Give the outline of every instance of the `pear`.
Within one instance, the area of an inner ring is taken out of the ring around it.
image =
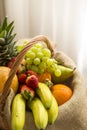
[[[58,83],[62,83],[66,81],[72,76],[73,76],[73,74],[75,70],[75,67],[74,69],[67,67],[66,67],[62,65],[58,65],[59,68],[61,72],[61,75],[58,77],[54,75],[56,74],[52,73],[52,81],[54,84]]]

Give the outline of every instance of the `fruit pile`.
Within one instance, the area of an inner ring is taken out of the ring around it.
[[[26,65],[27,63],[26,67],[28,70],[32,70],[39,74],[43,73],[47,71],[47,72],[51,72],[52,71],[56,76],[60,76],[61,74],[61,72],[57,64],[57,61],[53,58],[51,58],[51,52],[48,48],[44,47],[41,43],[35,43],[37,44],[33,45],[34,46],[30,48],[28,52],[27,51],[25,55]],[[16,46],[17,52],[20,53],[20,52],[24,47],[25,44],[23,45]]]
[[[64,83],[73,75],[74,70],[68,67],[66,67],[62,65],[56,60],[52,57],[50,49],[42,42],[38,42],[33,45],[26,53],[21,63],[17,69],[16,76],[17,80],[14,82],[16,90],[11,83],[10,87],[13,88],[14,92],[15,92],[15,96],[12,103],[12,119],[12,130],[22,130],[25,124],[25,115],[26,109],[30,111],[32,111],[36,127],[38,130],[47,128],[47,124],[53,124],[56,120],[58,116],[58,106],[63,104],[71,98],[72,94],[72,89]],[[13,22],[8,25],[7,24],[7,19],[6,17],[3,23],[3,24],[0,28],[0,50],[5,49],[5,53],[2,52],[4,51],[0,51],[0,67],[2,71],[0,75],[0,82],[2,82],[1,88],[0,91],[1,92],[4,86],[4,84],[14,63],[16,61],[16,57],[21,51],[25,46],[28,42],[24,42],[24,44],[14,46],[15,42],[13,42],[13,39],[15,35],[12,35],[13,27]],[[11,50],[9,51],[10,48],[12,48],[12,53]],[[3,74],[3,79],[2,77]]]

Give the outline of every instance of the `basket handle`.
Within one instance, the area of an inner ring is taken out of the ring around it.
[[[29,42],[24,48],[17,56],[16,61],[15,61],[9,74],[9,76],[6,82],[5,83],[2,93],[0,97],[0,108],[1,106],[1,105],[5,103],[5,100],[8,94],[10,89],[9,90],[13,77],[15,76],[17,69],[24,57],[24,56],[26,53],[36,42],[41,41],[45,42],[48,48],[50,49],[52,57],[54,54],[54,50],[51,42],[48,38],[47,36],[40,35],[38,36],[37,36],[31,39]]]

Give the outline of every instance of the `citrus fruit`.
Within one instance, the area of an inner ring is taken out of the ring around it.
[[[5,83],[9,75],[10,69],[10,68],[4,66],[0,66],[0,93],[1,93]],[[13,79],[10,87],[14,90],[15,94],[17,92],[18,88],[18,79],[16,74]]]
[[[45,82],[46,79],[49,79],[51,82],[51,74],[47,72],[40,74],[38,77],[39,82]]]
[[[71,98],[72,94],[72,90],[69,86],[62,84],[57,84],[53,86],[52,85],[51,90],[53,95],[57,101],[58,105],[62,105],[63,104]]]

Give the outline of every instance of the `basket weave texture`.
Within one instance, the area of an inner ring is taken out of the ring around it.
[[[17,57],[17,59],[15,63],[14,63],[9,75],[9,76],[6,82],[1,96],[0,97],[0,130],[11,130],[11,106],[12,100],[15,95],[12,89],[9,88],[10,85],[13,78],[16,73],[17,68],[21,62],[25,54],[34,43],[38,41],[44,41],[47,45],[47,47],[51,50],[52,54],[53,57],[63,65],[72,68],[76,68],[69,82],[69,84],[72,88],[73,90],[73,94],[71,98],[67,102],[60,106],[59,107],[59,114],[57,119],[53,125],[48,125],[46,129],[47,130],[83,130],[87,130],[87,92],[83,78],[76,67],[76,66],[72,59],[62,52],[55,52],[52,46],[52,44],[50,40],[45,36],[38,36],[33,38],[32,38],[29,43],[25,47]],[[27,111],[26,112],[26,120],[24,128],[24,130],[37,130],[34,123],[33,117],[31,112]]]

